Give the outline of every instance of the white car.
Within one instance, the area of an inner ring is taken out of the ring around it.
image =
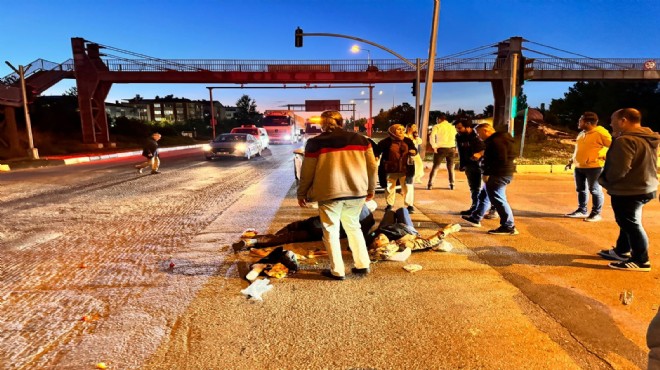
[[[261,142],[252,135],[243,133],[226,133],[219,135],[212,141],[208,144],[204,145],[203,150],[207,160],[211,160],[215,158],[226,157],[236,157],[248,160],[254,156],[258,156],[261,155]]]
[[[262,127],[258,127],[254,125],[241,125],[243,126],[233,128],[230,133],[245,133],[250,134],[259,139],[262,149],[268,149],[270,145],[269,137],[267,131]]]

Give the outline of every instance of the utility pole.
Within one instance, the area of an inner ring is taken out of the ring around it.
[[[211,115],[210,119],[210,123],[212,127],[212,140],[214,140],[216,136],[216,122],[214,108],[213,99],[213,95],[212,93],[213,87],[206,87],[209,89],[210,99],[210,115]]]
[[[26,124],[26,128],[28,136],[28,143],[29,147],[28,152],[28,157],[33,160],[39,159],[38,149],[34,147],[33,137],[32,133],[31,124],[27,99],[27,94],[25,81],[24,74],[26,70],[21,64],[17,70],[12,64],[7,61],[4,62],[15,72],[19,74],[21,89],[24,112]],[[29,69],[30,65],[26,68]]]
[[[428,125],[431,98],[432,94],[432,88],[434,73],[434,67],[436,55],[437,33],[439,20],[440,4],[440,0],[434,0],[434,8],[430,43],[427,72],[425,82],[425,92],[422,117],[421,125],[418,128],[420,134],[422,138],[422,146],[420,155],[423,161],[426,153]]]

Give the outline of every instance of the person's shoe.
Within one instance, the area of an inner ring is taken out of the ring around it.
[[[474,227],[480,227],[482,226],[480,222],[481,221],[479,221],[475,219],[470,216],[465,215],[461,217],[469,223]]]
[[[574,218],[584,218],[588,217],[587,213],[583,211],[577,210],[576,211],[564,215],[565,217]]]
[[[588,217],[584,218],[584,221],[587,222],[597,222],[602,220],[602,216],[599,214],[597,214],[591,213]]]
[[[509,228],[504,226],[501,226],[496,229],[490,230],[489,229],[488,233],[494,235],[517,235],[519,234],[518,230],[514,227]]]
[[[449,188],[450,190],[454,190],[454,184],[449,184]]]
[[[608,249],[606,250],[602,250],[596,253],[599,255],[599,256],[607,260],[618,261],[626,261],[631,257],[631,253],[628,252],[619,254],[613,249]]]
[[[356,274],[360,274],[365,275],[369,273],[370,273],[370,268],[357,268],[353,267],[352,270],[353,273]]]
[[[608,267],[620,270],[628,271],[649,272],[651,269],[651,265],[648,261],[644,263],[634,262],[630,260],[626,260],[621,262],[611,262]]]
[[[432,184],[428,184],[427,186],[427,190],[432,190],[433,189],[433,185]]]
[[[283,264],[288,269],[293,272],[297,272],[299,269],[299,264],[297,260],[297,258],[294,252],[288,250],[280,257],[279,262]]]
[[[498,219],[499,217],[499,216],[496,210],[492,208],[491,208],[488,213],[487,212],[484,216],[485,219]]]
[[[322,270],[321,273],[322,276],[327,277],[334,280],[345,280],[345,276],[341,276],[333,275],[332,272],[328,269],[324,270]]]
[[[142,174],[143,170],[143,168],[137,168],[137,172],[138,174]]]
[[[247,246],[246,242],[243,240],[239,240],[239,241],[232,244],[232,247],[235,252],[238,252],[246,248]]]
[[[161,174],[161,172],[160,171],[156,171],[152,170],[151,173],[152,174]]]
[[[467,209],[469,210],[460,211],[460,215],[471,215],[474,211],[474,209]]]
[[[415,208],[412,206],[408,206],[407,209],[409,214],[412,214],[416,212]]]
[[[384,210],[386,212],[390,211],[392,210],[392,206],[391,205],[387,205]]]

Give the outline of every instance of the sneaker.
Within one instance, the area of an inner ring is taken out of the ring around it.
[[[433,185],[432,184],[428,184],[427,186],[427,190],[432,190],[433,189]]]
[[[494,208],[491,208],[485,216],[484,214],[484,218],[487,219],[498,219],[499,217],[498,213],[497,212]]]
[[[472,214],[474,212],[474,208],[473,210],[472,208],[467,210],[461,211],[460,210],[460,215],[468,215],[468,216]]]
[[[392,210],[392,206],[391,205],[387,205],[384,210],[386,212],[390,211]]]
[[[651,269],[651,265],[648,261],[644,263],[634,262],[630,260],[626,260],[621,262],[613,262],[609,264],[609,267],[612,268],[626,271],[630,271],[649,272]]]
[[[595,214],[593,213],[584,219],[585,222],[597,222],[602,220],[602,216],[599,214]]]
[[[411,214],[416,213],[415,208],[412,206],[408,206],[407,209],[409,214]]]
[[[454,190],[454,184],[449,184],[449,188],[450,190]]]
[[[361,274],[365,275],[369,273],[370,273],[370,268],[357,268],[353,267],[352,270],[353,273],[356,274]]]
[[[574,218],[584,218],[588,217],[588,214],[586,212],[578,210],[575,211],[564,215],[565,217]]]
[[[507,227],[501,226],[496,229],[490,230],[489,229],[488,233],[494,235],[517,235],[519,234],[518,230],[514,227],[509,228]]]
[[[604,250],[597,252],[597,255],[607,260],[620,261],[626,261],[631,257],[631,253],[630,252],[618,254],[612,247],[612,249]]]
[[[143,170],[143,168],[137,168],[137,172],[138,174],[142,174]]]
[[[285,251],[285,253],[280,257],[279,262],[283,264],[289,270],[292,272],[297,272],[299,269],[299,264],[297,260],[297,258],[294,252],[292,251]]]
[[[161,172],[159,171],[153,171],[152,169],[151,174],[161,174]]]
[[[322,270],[321,273],[322,276],[327,277],[334,280],[345,280],[345,276],[339,276],[332,274],[332,272],[328,269],[324,270]]]
[[[469,223],[474,227],[480,227],[482,226],[480,222],[470,216],[463,215],[462,218]]]

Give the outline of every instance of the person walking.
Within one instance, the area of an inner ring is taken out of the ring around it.
[[[585,112],[580,118],[578,122],[578,128],[582,131],[577,135],[575,151],[565,169],[569,169],[575,164],[574,176],[578,198],[578,208],[574,211],[565,215],[566,217],[575,218],[581,218],[585,221],[590,222],[596,222],[602,220],[601,211],[604,199],[603,192],[598,182],[598,178],[602,171],[607,150],[611,144],[612,140],[610,133],[603,127],[598,125],[598,117],[596,113],[592,112]],[[587,209],[588,193],[591,193],[592,201],[592,209],[590,213],[587,213]]]
[[[638,110],[631,108],[616,110],[611,117],[611,123],[614,139],[607,154],[603,170],[598,180],[607,191],[611,198],[611,203],[616,222],[619,227],[619,236],[613,249],[603,250],[596,253],[605,259],[616,261],[609,264],[611,268],[628,271],[650,271],[651,267],[648,252],[649,239],[642,223],[642,210],[644,205],[656,197],[658,185],[657,169],[658,147],[660,140],[660,135],[647,127],[641,127],[641,114]]]
[[[415,146],[417,153],[413,157],[415,168],[413,179],[413,184],[421,184],[422,182],[421,178],[422,178],[424,174],[424,170],[423,161],[420,154],[421,150],[422,139],[419,135],[417,127],[415,124],[409,124],[406,128],[406,136],[411,139]]]
[[[436,120],[436,125],[433,126],[430,136],[429,141],[433,149],[433,165],[429,177],[427,187],[428,191],[433,189],[433,182],[440,165],[444,159],[447,165],[449,184],[449,189],[454,190],[454,157],[456,150],[456,143],[455,141],[457,132],[454,126],[447,121],[445,115],[440,115]]]
[[[489,230],[488,234],[501,235],[518,235],[519,233],[515,226],[513,214],[506,196],[506,187],[512,181],[515,170],[515,165],[514,161],[516,154],[513,149],[513,137],[507,132],[496,132],[492,125],[483,122],[475,127],[479,137],[484,141],[485,147],[482,163],[484,186],[478,195],[478,204],[476,210],[469,216],[465,215],[461,217],[474,226],[481,227],[480,223],[492,202],[500,218],[500,225],[497,229]]]
[[[149,160],[136,165],[135,166],[138,173],[142,173],[144,168],[151,166],[151,174],[160,174],[159,169],[160,163],[158,147],[158,142],[162,136],[157,132],[152,134],[150,138],[148,138],[143,149],[142,155]]]
[[[454,124],[457,132],[456,140],[459,156],[459,170],[465,173],[470,191],[471,197],[471,206],[466,210],[460,212],[461,215],[469,215],[476,210],[478,202],[478,196],[481,189],[482,176],[481,161],[485,147],[484,143],[478,136],[471,123],[468,119],[460,119]]]
[[[323,241],[330,259],[330,269],[322,271],[321,275],[337,280],[345,280],[345,270],[340,243],[340,224],[345,231],[354,261],[353,273],[366,274],[370,272],[370,260],[359,220],[360,213],[365,202],[371,200],[375,193],[377,165],[370,143],[365,137],[357,133],[343,131],[343,118],[338,111],[326,111],[321,114],[321,124],[323,133],[307,141],[301,169],[301,177],[297,192],[298,204],[302,207],[306,207],[308,201],[317,201],[319,205],[319,214],[323,227]]]
[[[396,185],[398,181],[401,186],[401,191],[405,206],[410,214],[415,212],[413,205],[414,201],[414,191],[413,178],[415,169],[413,157],[417,152],[415,145],[412,140],[405,136],[405,128],[399,124],[395,124],[389,127],[388,132],[389,136],[378,143],[378,150],[381,154],[381,165],[387,176],[386,199],[387,205],[385,211],[390,210],[394,206],[396,194]]]

